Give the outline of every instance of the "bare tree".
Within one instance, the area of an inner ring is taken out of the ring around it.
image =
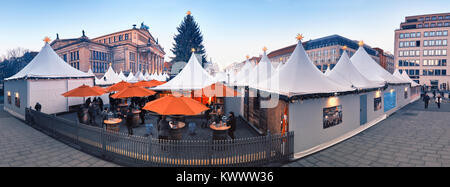
[[[30,50],[19,47],[18,48],[12,49],[7,50],[7,54],[5,58],[6,59],[13,59],[21,57],[26,53],[30,51]]]

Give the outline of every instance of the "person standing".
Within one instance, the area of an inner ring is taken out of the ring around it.
[[[104,106],[104,102],[103,101],[99,96],[97,100],[99,105],[100,110],[102,110]]]
[[[90,125],[95,125],[95,112],[96,114],[95,108],[93,103],[91,103],[87,106],[90,106],[88,107],[89,121]]]
[[[428,109],[428,105],[430,100],[430,96],[429,98],[428,94],[425,94],[424,99],[423,100],[425,105],[425,109]]]
[[[35,106],[35,110],[39,112],[40,112],[42,107],[40,103],[38,101]]]
[[[162,117],[158,124],[158,132],[159,130],[158,137],[159,139],[163,139],[167,140],[169,136],[170,126],[169,127],[169,122],[167,121],[165,116],[162,116]]]
[[[128,109],[126,115],[126,126],[128,130],[128,135],[133,135],[133,121],[134,115],[131,109]]]
[[[439,109],[440,109],[441,103],[441,95],[437,96],[437,97],[435,101]]]
[[[228,117],[227,123],[230,127],[230,129],[228,131],[228,135],[233,139],[235,139],[235,137],[234,133],[236,129],[236,120],[234,114],[234,112],[230,112],[229,115],[229,119]]]

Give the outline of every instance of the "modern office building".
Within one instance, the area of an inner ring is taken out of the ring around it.
[[[450,67],[446,64],[449,60],[448,52],[450,48],[448,44],[450,23],[450,13],[443,13],[441,14],[434,14],[410,16],[406,17],[404,22],[401,23],[399,29],[395,30],[395,62],[398,67],[400,72],[406,71],[411,78],[418,83],[426,86],[430,89],[443,89],[445,90],[449,88],[450,77],[449,73]]]
[[[348,47],[347,52],[351,57],[357,50],[359,48],[358,41],[348,39],[339,35],[333,35],[329,36],[304,42],[303,44],[305,49],[311,60],[322,72],[325,72],[329,65],[332,70],[336,64],[339,60],[343,52],[342,47],[347,46]],[[270,52],[268,56],[274,66],[277,67],[281,63],[285,63],[289,58],[295,48],[296,44],[290,46]],[[378,52],[366,44],[364,47],[368,53],[376,62],[380,63],[380,58]]]
[[[150,74],[155,72],[160,73],[163,71],[165,51],[159,44],[157,39],[155,39],[149,31],[148,26],[141,24],[141,28],[136,28],[136,24],[130,29],[90,39],[83,32],[81,38],[65,39],[60,39],[58,33],[56,38],[50,45],[61,58],[74,67],[82,71],[87,72],[90,67],[97,76],[102,76],[109,67],[111,63],[114,71],[118,72],[122,71],[126,74],[133,72],[134,74],[139,71],[148,71]]]

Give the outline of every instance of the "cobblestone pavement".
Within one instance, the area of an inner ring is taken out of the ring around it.
[[[28,126],[22,122],[3,111],[3,105],[0,105],[0,167],[105,167],[116,166],[116,165],[102,160],[84,153],[66,145]]]
[[[424,110],[424,103],[420,100],[398,111],[392,116],[369,129],[347,140],[329,148],[286,165],[288,167],[406,167],[410,166],[415,167],[450,167],[450,104],[447,100],[438,110],[436,103],[431,103],[428,110]]]

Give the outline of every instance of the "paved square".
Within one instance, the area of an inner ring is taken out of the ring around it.
[[[286,165],[288,167],[333,167],[337,166],[358,167],[406,167],[410,166],[421,167],[450,167],[450,103],[447,102],[442,104],[441,109],[438,109],[436,103],[430,103],[429,109],[425,110],[423,101],[420,100],[409,105],[398,111],[387,119],[359,134],[345,141],[320,152],[311,155]]]

